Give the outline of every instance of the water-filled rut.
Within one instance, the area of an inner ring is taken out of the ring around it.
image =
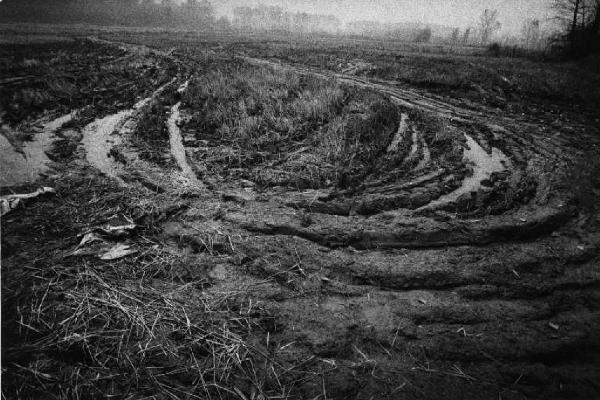
[[[10,186],[22,184],[35,181],[47,168],[50,161],[46,153],[50,148],[55,139],[54,134],[64,125],[73,119],[78,111],[74,111],[48,122],[41,122],[41,129],[33,129],[32,135],[32,140],[24,142],[20,151],[13,146],[4,135],[0,135],[0,152],[2,155],[0,162],[0,186]],[[7,126],[3,126],[2,130],[12,130]]]

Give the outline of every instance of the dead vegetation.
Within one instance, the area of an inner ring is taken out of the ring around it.
[[[0,54],[0,106],[3,112],[3,122],[13,125],[38,117],[45,112],[64,114],[72,110],[87,108],[86,112],[93,116],[104,115],[123,107],[133,105],[138,97],[145,97],[154,87],[163,83],[177,72],[177,66],[165,59],[141,60],[123,50],[114,47],[108,48],[86,40],[68,42],[33,44],[27,46],[17,45],[3,45]]]
[[[143,194],[119,189],[104,178],[85,174],[71,174],[59,183],[57,199],[33,205],[28,211],[38,216],[23,223],[15,223],[19,213],[3,218],[3,257],[38,261],[18,267],[3,261],[2,285],[3,297],[3,363],[6,367],[2,395],[12,398],[43,398],[50,394],[56,398],[102,398],[108,393],[112,396],[158,396],[162,398],[234,398],[239,393],[255,393],[271,399],[276,393],[285,398],[286,390],[279,378],[289,384],[289,372],[273,360],[265,343],[247,342],[249,332],[262,330],[261,324],[269,317],[245,298],[250,292],[212,293],[204,291],[212,284],[209,276],[197,272],[191,277],[181,276],[180,267],[185,261],[178,252],[151,236],[161,217],[161,209],[140,208]],[[145,222],[131,239],[142,249],[136,257],[116,262],[98,262],[95,255],[70,256],[64,245],[75,246],[79,240],[76,235],[93,224],[109,223],[116,218]],[[43,249],[21,247],[31,240],[48,242]],[[97,180],[92,192],[84,189],[89,177]],[[50,240],[58,231],[67,242]]]
[[[175,103],[178,96],[175,85],[170,84],[160,93],[158,97],[153,99],[141,109],[141,114],[138,118],[139,122],[136,126],[132,136],[132,143],[137,149],[141,158],[155,163],[164,167],[173,167],[173,161],[169,151],[169,136],[167,124],[168,114],[171,106]]]
[[[194,132],[198,141],[203,143],[206,150],[195,154],[202,157],[201,162],[211,168],[210,173],[246,171],[241,177],[252,180],[264,186],[292,186],[300,188],[318,188],[330,186],[348,187],[372,171],[385,145],[398,123],[398,114],[390,101],[365,91],[342,86],[333,81],[309,76],[300,76],[290,71],[252,66],[236,60],[219,60],[217,65],[207,65],[207,72],[195,78],[184,96],[184,108],[190,112],[183,129],[188,132]]]
[[[594,105],[599,101],[598,86],[598,60],[592,57],[579,62],[561,63],[551,60],[532,60],[525,58],[493,57],[486,53],[480,54],[472,48],[466,52],[454,47],[442,49],[431,46],[418,46],[412,49],[401,42],[366,42],[348,43],[341,39],[339,43],[315,42],[303,42],[285,43],[266,40],[262,42],[256,40],[249,43],[231,43],[231,48],[253,57],[281,60],[288,63],[303,65],[344,73],[348,64],[357,65],[368,63],[370,68],[357,70],[358,75],[418,88],[453,100],[470,101],[473,107],[483,104],[513,112],[559,112],[554,106],[562,107],[568,104],[577,104],[582,111],[594,113]]]

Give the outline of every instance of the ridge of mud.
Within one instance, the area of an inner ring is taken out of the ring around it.
[[[231,214],[224,217],[227,221],[238,224],[248,231],[271,235],[295,236],[307,239],[324,246],[334,248],[351,246],[358,249],[393,248],[425,248],[467,245],[484,245],[496,242],[505,242],[529,240],[548,234],[561,227],[574,216],[574,209],[567,206],[562,207],[542,207],[527,213],[523,211],[517,216],[490,216],[484,220],[472,222],[455,221],[451,222],[432,222],[426,219],[418,219],[411,221],[407,219],[386,221],[383,217],[375,219],[350,218],[350,220],[321,217],[309,227],[303,227],[293,221],[285,222],[286,217],[279,216],[275,219],[262,219],[258,221],[241,214]]]

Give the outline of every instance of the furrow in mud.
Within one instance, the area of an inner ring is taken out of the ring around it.
[[[339,291],[350,294],[365,295],[373,288],[384,291],[451,290],[466,299],[474,300],[493,299],[533,299],[543,296],[552,296],[560,291],[577,290],[594,290],[600,283],[600,272],[596,264],[600,251],[597,235],[584,242],[578,239],[547,238],[525,243],[499,243],[483,247],[462,246],[439,249],[397,250],[375,250],[337,249],[330,252],[308,240],[295,237],[271,236],[256,237],[250,242],[238,244],[251,258],[246,265],[249,270],[264,278],[274,273],[283,284],[298,271],[295,267],[300,262],[302,271],[307,278],[302,288],[302,292],[320,291],[325,293]],[[297,258],[286,257],[287,248],[302,250]],[[322,278],[315,282],[311,276]]]
[[[473,168],[472,175],[464,179],[461,186],[454,191],[428,204],[425,208],[432,208],[453,202],[465,193],[470,193],[476,191],[481,187],[481,182],[491,177],[493,173],[503,172],[510,166],[508,158],[502,152],[496,148],[492,148],[492,154],[490,155],[471,137],[466,135],[468,150],[464,152],[464,157],[466,161],[473,164]]]
[[[393,87],[388,84],[299,66],[282,64],[270,61],[245,58],[250,63],[278,68],[288,68],[298,73],[323,77],[334,77],[342,82],[377,92],[390,97],[399,108],[400,120],[398,128],[386,147],[388,155],[397,151],[404,142],[412,139],[405,156],[403,165],[389,171],[384,170],[390,166],[384,164],[378,167],[380,175],[387,171],[389,181],[398,180],[395,184],[385,185],[380,177],[367,177],[362,185],[349,191],[335,191],[326,199],[313,199],[309,201],[286,201],[287,205],[294,205],[312,212],[345,216],[356,214],[363,215],[375,215],[387,212],[413,210],[416,215],[429,215],[437,210],[443,212],[457,212],[469,215],[499,214],[526,205],[531,199],[547,190],[550,184],[541,170],[545,168],[552,168],[557,152],[545,150],[548,145],[536,145],[537,139],[533,138],[528,141],[499,126],[506,120],[495,116],[496,122],[486,121],[481,113],[451,106],[407,88]],[[428,113],[434,118],[441,118],[446,126],[444,135],[453,135],[454,152],[462,148],[462,157],[450,160],[448,156],[450,149],[440,153],[435,147],[437,136],[428,139],[409,118],[410,109]],[[425,178],[435,166],[443,166],[446,172],[435,182]],[[383,191],[377,187],[387,187],[388,194],[374,195],[369,194]],[[532,136],[536,136],[538,127],[531,125]],[[409,182],[423,182],[407,189]]]
[[[86,153],[86,159],[91,165],[107,176],[113,178],[121,184],[126,185],[125,181],[120,176],[123,172],[123,168],[111,155],[111,150],[116,147],[122,144],[124,139],[123,135],[132,131],[136,122],[134,120],[136,116],[143,108],[147,106],[168,87],[172,85],[176,82],[176,78],[172,78],[174,79],[155,90],[152,96],[139,101],[130,109],[121,111],[96,120],[83,128],[82,133],[82,144]]]
[[[121,137],[115,134],[119,129],[133,114],[133,110],[126,110],[108,116],[95,121],[84,128],[82,143],[86,152],[86,158],[91,165],[107,176],[122,181],[117,175],[120,169],[116,162],[110,158],[109,154],[111,149],[115,146],[121,143]]]
[[[321,245],[333,248],[340,247],[352,247],[357,249],[398,248],[426,248],[468,245],[486,245],[491,243],[530,240],[549,234],[563,226],[574,216],[574,210],[566,205],[562,207],[541,207],[528,213],[522,212],[517,216],[491,216],[482,221],[462,222],[431,222],[415,220],[407,223],[405,218],[390,216],[391,222],[385,222],[385,218],[372,219],[348,218],[341,217],[333,218],[322,218],[309,227],[305,227],[292,223],[286,223],[282,220],[289,219],[279,217],[277,222],[272,218],[257,221],[244,215],[234,214],[225,217],[228,221],[238,224],[246,230],[271,235],[280,235],[295,236],[307,239]]]

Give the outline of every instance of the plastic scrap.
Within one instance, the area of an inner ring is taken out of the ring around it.
[[[110,250],[100,256],[100,260],[113,260],[125,257],[129,255],[133,254],[138,251],[134,249],[131,249],[129,245],[123,244],[118,244],[113,246]]]
[[[13,194],[0,197],[0,208],[1,212],[0,215],[3,216],[9,213],[16,208],[21,204],[26,201],[49,193],[56,193],[54,189],[49,187],[43,187],[34,192],[25,194]]]

